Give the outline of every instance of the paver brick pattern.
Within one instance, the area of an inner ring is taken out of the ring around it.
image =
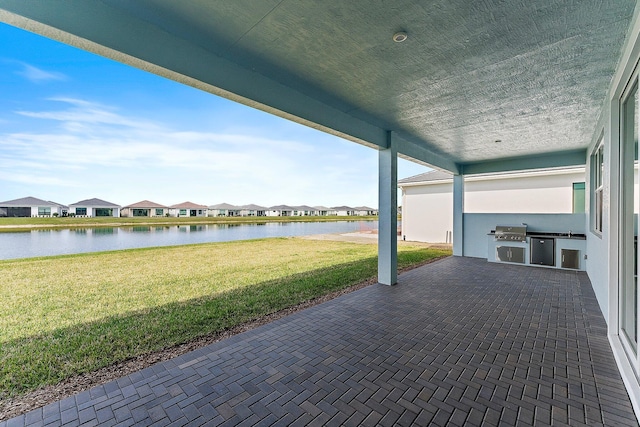
[[[0,427],[20,425],[114,425],[192,426],[202,425],[240,426],[401,425],[609,425],[613,426],[638,425],[607,340],[605,324],[586,273],[491,263],[478,259],[451,257],[400,275],[398,286],[374,285],[237,336],[184,355],[1,423]]]

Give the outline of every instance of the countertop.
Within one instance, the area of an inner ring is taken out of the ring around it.
[[[527,232],[526,237],[541,238],[569,239],[574,240],[586,240],[586,234],[574,233],[569,234],[568,232],[564,233],[554,232]],[[495,230],[491,230],[491,232],[487,235],[495,235]],[[504,241],[508,243],[508,240]]]

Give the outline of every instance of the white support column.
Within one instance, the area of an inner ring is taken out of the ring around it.
[[[453,180],[453,256],[463,256],[464,234],[463,218],[464,212],[464,175],[454,175]]]
[[[378,246],[378,282],[386,285],[393,285],[397,283],[397,161],[397,143],[391,131],[387,133],[387,149],[379,149],[379,223]]]

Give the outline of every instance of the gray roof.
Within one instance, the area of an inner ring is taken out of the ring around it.
[[[250,204],[246,205],[240,206],[240,209],[245,210],[266,210],[267,208],[263,206],[253,204]]]
[[[88,199],[77,202],[68,206],[77,207],[75,206],[84,207],[101,207],[116,208],[120,208],[121,206],[113,203],[96,198],[91,198],[93,199]]]
[[[241,209],[241,207],[233,205],[226,203],[219,203],[221,204],[212,205],[207,208],[210,209],[229,210],[237,210]]]
[[[267,208],[270,210],[291,210],[295,209],[291,206],[285,205],[276,205],[278,206],[274,206]]]
[[[185,202],[169,206],[169,208],[174,209],[198,209],[202,210],[203,209],[207,209],[207,206],[203,205],[200,205],[189,201],[185,201]]]
[[[161,208],[165,209],[168,207],[148,200],[144,200],[124,207],[125,208]]]
[[[347,206],[339,206],[331,208],[332,210],[341,211],[350,211],[355,210],[354,208]]]
[[[372,211],[376,210],[376,209],[369,207],[365,206],[361,206],[359,207],[355,207],[354,210],[365,211]]]
[[[5,207],[38,207],[52,206],[65,207],[64,205],[50,201],[47,201],[33,197],[26,197],[2,202],[0,202],[0,206]]]
[[[412,183],[425,182],[439,181],[446,180],[452,180],[454,176],[450,173],[444,172],[438,170],[435,170],[417,175],[403,179],[398,181],[398,184]]]

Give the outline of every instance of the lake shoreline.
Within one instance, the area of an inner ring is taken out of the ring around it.
[[[312,221],[262,221],[258,222],[242,221],[219,221],[197,224],[182,223],[178,224],[146,224],[142,223],[113,226],[103,223],[88,227],[79,224],[75,227],[39,228],[24,228],[20,230],[0,234],[3,243],[0,247],[0,259],[4,260],[120,250],[148,247],[161,247],[214,242],[248,240],[276,237],[288,237],[328,233],[367,232],[374,232],[378,225],[377,221],[348,219],[350,220]]]
[[[232,224],[290,223],[297,222],[324,222],[347,221],[378,221],[378,216],[312,216],[295,217],[205,217],[171,218],[164,217],[152,218],[129,218],[125,217],[113,218],[72,218],[68,217],[60,218],[0,218],[0,233],[7,232],[18,232],[34,230],[74,229],[81,228],[120,227],[143,226],[172,226]],[[10,220],[10,224],[2,223]]]

